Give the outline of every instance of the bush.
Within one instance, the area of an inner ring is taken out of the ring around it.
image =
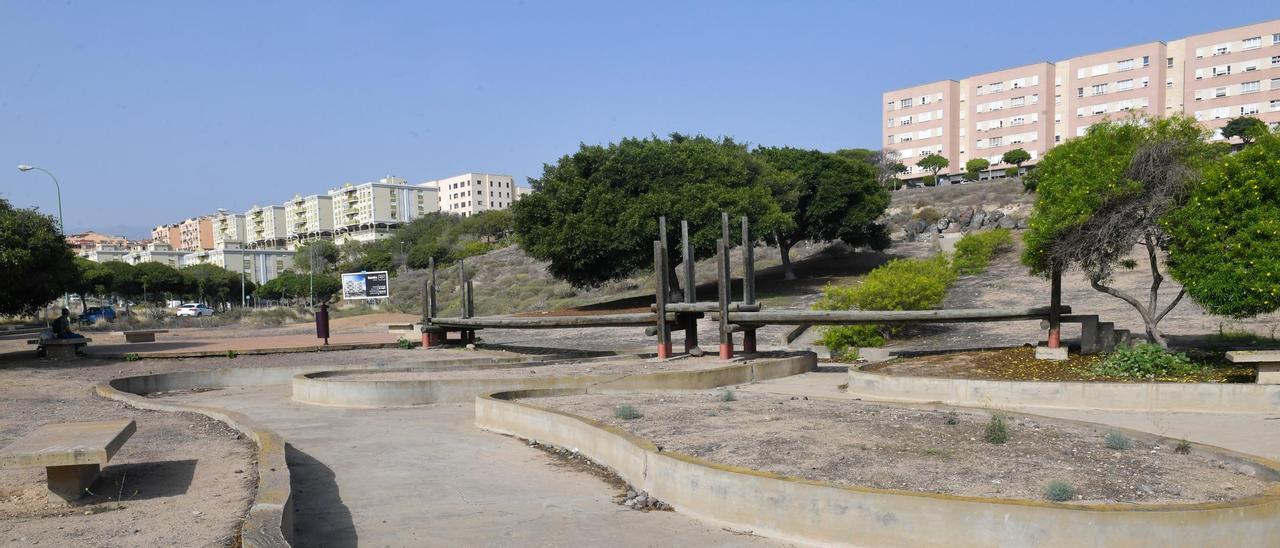
[[[1005,176],[1011,178],[1019,176],[1020,169],[1017,167],[1010,167],[1005,170]]]
[[[849,286],[826,286],[823,296],[813,308],[819,310],[864,310],[891,311],[936,309],[941,305],[948,288],[955,278],[948,259],[944,255],[928,259],[896,259],[877,268],[867,275],[860,284]],[[832,353],[840,353],[851,347],[865,347],[882,346],[898,327],[863,325],[831,327],[823,330],[821,341]]]
[[[1174,449],[1175,453],[1185,455],[1190,454],[1192,447],[1188,441],[1184,440],[1179,440]]]
[[[1013,244],[1011,233],[1009,229],[996,229],[990,231],[966,233],[956,244],[953,266],[957,274],[964,275],[973,275],[985,272],[991,257],[1011,249]]]
[[[984,439],[988,442],[994,444],[1002,444],[1008,441],[1009,435],[1007,423],[1002,415],[992,415],[984,433]]]
[[[975,181],[979,180],[980,172],[976,171],[966,171],[963,175],[963,179],[970,181]]]
[[[926,175],[921,179],[922,184],[927,187],[932,187],[937,185],[937,181],[935,176],[931,175]]]
[[[408,339],[403,337],[397,338],[397,347],[401,349],[413,349],[413,343]]]
[[[614,409],[614,417],[622,420],[631,420],[639,418],[643,415],[630,404],[621,404]]]
[[[1115,431],[1107,433],[1104,437],[1104,443],[1107,448],[1115,450],[1125,450],[1131,448],[1133,444],[1132,440],[1121,432]]]
[[[1203,366],[1193,363],[1185,354],[1169,352],[1154,344],[1140,344],[1130,348],[1119,348],[1104,360],[1093,367],[1092,374],[1099,376],[1141,378],[1176,377],[1194,374],[1202,370]]]
[[[936,209],[931,207],[925,207],[917,211],[913,216],[914,218],[922,220],[930,224],[936,224],[942,217],[942,213]]]
[[[735,392],[731,389],[725,389],[718,394],[719,401],[725,402],[729,402],[736,401],[736,396]]]
[[[1045,492],[1045,498],[1050,501],[1061,502],[1070,500],[1075,497],[1075,490],[1068,484],[1062,481],[1055,480],[1048,485]]]

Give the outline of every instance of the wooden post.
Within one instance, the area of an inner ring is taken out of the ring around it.
[[[1055,267],[1052,271],[1051,276],[1051,298],[1049,318],[1049,328],[1047,344],[1048,348],[1059,348],[1061,343],[1061,270]]]
[[[459,259],[458,263],[459,281],[459,291],[461,311],[461,317],[468,318],[465,291],[466,286],[465,265],[464,260]]]
[[[437,290],[436,267],[434,257],[429,257],[429,264],[428,309],[429,318],[434,318],[438,315]]]
[[[440,335],[433,330],[429,332],[425,330],[436,316],[436,274],[434,257],[429,257],[429,276],[425,282],[424,293],[424,307],[422,323],[423,331],[421,336],[422,340],[422,349],[431,348],[440,344]]]
[[[657,355],[658,359],[669,359],[672,353],[671,334],[666,318],[666,309],[669,286],[667,256],[667,250],[662,241],[654,241],[654,262],[656,275],[655,290],[656,316],[656,323],[658,343]]]
[[[469,318],[474,317],[475,313],[474,306],[474,289],[472,280],[467,280],[465,288],[466,288],[465,296],[466,300],[466,317]]]
[[[690,240],[687,220],[681,220],[682,258],[684,274],[684,303],[691,304],[696,303],[696,295],[697,287],[696,283],[694,251]],[[681,317],[684,330],[684,351],[691,354],[698,352],[697,322],[698,314],[692,313],[681,313]]]
[[[746,216],[741,216],[741,234],[743,250],[743,263],[744,267],[743,280],[743,304],[751,305],[755,303],[754,257],[753,258],[754,245],[750,236],[749,221]],[[743,353],[753,353],[757,351],[757,335],[755,327],[743,331]]]
[[[729,243],[720,238],[717,242],[718,287],[719,305],[719,321],[720,343],[719,354],[721,359],[726,360],[733,358],[733,340],[728,319],[729,303],[731,297],[730,284]]]

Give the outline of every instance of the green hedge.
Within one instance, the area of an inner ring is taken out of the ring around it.
[[[1156,378],[1178,377],[1198,373],[1204,367],[1193,362],[1184,353],[1172,353],[1155,344],[1140,344],[1130,348],[1119,348],[1091,370],[1095,375],[1111,377]]]
[[[957,274],[964,275],[973,275],[985,272],[991,258],[996,255],[1012,249],[1013,243],[1010,229],[995,229],[990,231],[970,232],[963,236],[956,244],[953,266]]]
[[[813,307],[818,310],[926,310],[940,307],[956,275],[947,257],[940,255],[930,259],[896,259],[873,270],[858,285],[842,286],[830,285],[823,289],[823,297]],[[865,325],[835,326],[824,329],[820,340],[835,356],[841,354],[851,347],[868,347],[883,346],[891,335],[897,330],[897,326]]]

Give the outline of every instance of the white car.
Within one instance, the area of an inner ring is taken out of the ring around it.
[[[213,309],[205,305],[197,303],[186,303],[177,308],[176,312],[176,316],[181,317],[192,317],[209,316],[213,315],[214,311]]]

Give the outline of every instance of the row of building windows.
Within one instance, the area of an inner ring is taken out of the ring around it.
[[[1077,69],[1077,79],[1082,79],[1110,74],[1112,63],[1104,63],[1087,67]],[[1114,63],[1116,72],[1122,72],[1136,69],[1139,59],[1142,67],[1150,67],[1150,56],[1142,56],[1139,58],[1132,58],[1120,60]]]
[[[1197,69],[1195,72],[1195,79],[1200,80],[1206,76],[1213,77],[1227,76],[1236,73],[1250,72],[1258,70],[1262,68],[1271,68],[1280,67],[1280,55],[1275,55],[1268,58],[1253,59],[1230,64],[1226,64],[1214,66],[1207,69]]]
[[[1273,78],[1268,81],[1258,80],[1243,82],[1237,85],[1225,86],[1221,86],[1214,88],[1207,88],[1196,90],[1194,96],[1194,100],[1197,101],[1256,93],[1271,90],[1271,91],[1280,90],[1280,77]]]
[[[893,111],[899,108],[909,108],[918,105],[926,105],[934,103],[940,103],[943,97],[942,93],[924,95],[917,97],[909,97],[894,101],[887,101],[887,111]]]
[[[1196,49],[1196,58],[1204,58],[1206,55],[1215,56],[1225,55],[1231,53],[1234,42],[1229,42]],[[1242,39],[1240,51],[1250,50],[1259,48],[1263,46],[1263,36],[1259,36]],[[1271,35],[1270,45],[1280,45],[1280,33],[1275,33]]]
[[[1032,95],[1015,97],[1005,100],[997,100],[978,104],[975,110],[979,113],[993,111],[998,111],[1004,108],[1017,108],[1029,104],[1033,105],[1039,102],[1039,94],[1030,94]]]
[[[1007,89],[1011,90],[1016,89],[1039,85],[1039,75],[1031,75],[1033,76],[1013,79],[1006,81],[996,82],[984,85],[980,85],[976,87],[976,95],[978,96],[1005,91]]]
[[[1134,79],[1126,79],[1111,83],[1107,83],[1095,84],[1090,87],[1088,96],[1098,96],[1113,92],[1121,92],[1131,90],[1135,88],[1135,83]],[[1137,86],[1141,88],[1145,88],[1149,87],[1149,77],[1143,77],[1138,80]],[[1085,87],[1077,87],[1077,97],[1086,97],[1086,91]]]

